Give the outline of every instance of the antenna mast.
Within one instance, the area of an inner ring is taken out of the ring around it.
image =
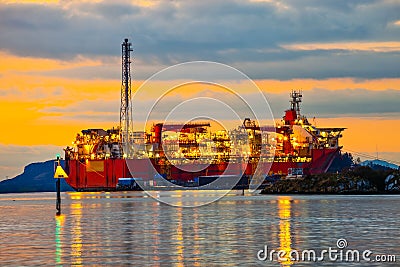
[[[132,119],[132,113],[131,90],[131,75],[130,66],[131,62],[130,57],[130,52],[134,50],[131,48],[132,44],[126,38],[122,44],[122,75],[121,94],[120,117],[120,139],[122,150],[123,148],[124,157],[128,156],[128,149],[131,138],[132,128],[133,130]]]
[[[291,102],[291,110],[297,111],[296,112],[297,118],[301,117],[300,116],[300,104],[299,104],[302,100],[302,93],[303,92],[294,90],[294,91],[291,92],[290,97],[292,98],[290,102]]]

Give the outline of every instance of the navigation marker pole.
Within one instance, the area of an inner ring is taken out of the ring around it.
[[[61,215],[61,204],[60,187],[60,179],[57,179],[56,182],[57,197],[56,204],[56,210],[57,208],[56,216]]]
[[[57,193],[56,206],[57,211],[56,214],[57,216],[61,215],[61,200],[60,183],[60,179],[63,178],[68,178],[68,176],[60,164],[60,156],[58,153],[57,156],[56,160],[57,164],[54,175],[54,178],[56,178],[56,189]]]

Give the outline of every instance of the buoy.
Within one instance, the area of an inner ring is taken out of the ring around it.
[[[56,205],[56,210],[57,210],[56,214],[57,216],[61,215],[61,200],[60,183],[60,179],[64,178],[68,178],[68,176],[60,164],[60,156],[61,155],[57,154],[56,159],[57,164],[54,175],[54,178],[56,178],[56,190],[57,194]]]

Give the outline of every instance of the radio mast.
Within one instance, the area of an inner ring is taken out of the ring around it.
[[[131,139],[131,135],[133,131],[132,116],[131,88],[131,78],[130,63],[131,65],[130,52],[134,50],[131,48],[132,44],[126,38],[122,44],[122,75],[121,94],[120,117],[120,140],[123,151],[124,158],[130,154],[129,151],[129,146]]]

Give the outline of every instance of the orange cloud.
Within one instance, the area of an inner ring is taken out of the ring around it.
[[[400,42],[334,42],[332,43],[309,43],[287,44],[281,45],[282,48],[289,50],[303,50],[307,51],[314,50],[341,50],[358,51],[381,52],[396,52],[400,51]]]
[[[255,83],[265,92],[275,93],[280,92],[289,92],[292,90],[309,90],[319,88],[333,90],[358,89],[362,88],[363,89],[377,91],[391,89],[400,90],[400,78],[371,79],[364,79],[342,78],[332,78],[328,79],[324,79],[320,80],[312,79],[307,79],[277,80],[255,80]]]
[[[120,81],[108,79],[75,79],[51,76],[46,75],[45,71],[68,68],[78,68],[83,65],[96,67],[105,64],[100,60],[77,59],[71,62],[67,61],[13,56],[2,51],[0,66],[0,110],[1,114],[0,123],[3,127],[3,132],[0,136],[0,144],[31,145],[50,144],[62,146],[68,146],[78,131],[87,128],[107,128],[119,125],[117,115],[115,123],[105,120],[96,121],[90,120],[90,116],[79,118],[79,111],[75,111],[74,116],[67,118],[71,113],[63,113],[61,108],[69,107],[85,100],[95,103],[104,104],[104,100],[115,102],[119,106],[120,96]],[[342,142],[347,147],[357,151],[375,151],[377,143],[381,151],[400,151],[400,143],[396,141],[400,128],[400,118],[393,117],[383,120],[376,118],[335,118],[325,119],[317,118],[317,126],[330,126],[347,127]],[[360,88],[377,91],[391,89],[400,90],[400,78],[363,80],[348,78],[333,78],[321,80],[310,79],[276,80],[255,80],[256,84],[266,93],[288,93],[293,89],[311,90],[317,88],[338,91],[348,89],[356,89]],[[100,118],[109,115],[110,111],[97,112],[89,109],[85,115],[96,115]],[[169,86],[177,82],[168,82],[160,81],[155,83],[155,86]],[[144,81],[133,81],[134,91]],[[148,95],[149,99],[156,96]],[[245,87],[242,92],[247,92]],[[115,114],[120,110],[116,109]]]
[[[0,137],[0,143],[5,144],[28,145],[39,145],[43,144],[64,145],[68,145],[74,137],[76,133],[88,128],[103,128],[115,126],[116,124],[102,122],[80,121],[79,120],[64,122],[61,116],[54,115],[52,119],[48,119],[50,114],[45,114],[40,111],[43,108],[47,106],[47,103],[31,102],[25,101],[0,101],[0,113],[4,115],[0,119],[0,123],[5,127],[2,127],[2,134]],[[47,119],[43,119],[45,116]]]
[[[42,110],[49,107],[64,107],[82,100],[114,99],[119,102],[120,81],[114,80],[93,80],[71,79],[50,76],[46,76],[43,72],[47,71],[78,68],[82,66],[97,66],[102,65],[100,61],[79,58],[69,61],[27,57],[20,57],[1,52],[0,71],[0,114],[4,114],[0,118],[3,132],[0,136],[0,143],[7,144],[27,145],[48,144],[64,145],[69,144],[75,133],[84,128],[93,127],[110,127],[114,125],[103,125],[99,122],[81,121],[77,120],[65,122],[62,118],[64,114],[53,112],[43,112]]]
[[[259,80],[253,80],[260,90],[266,93],[275,93],[290,92],[293,90],[306,90],[319,89],[338,90],[359,89],[363,89],[375,91],[379,91],[391,89],[400,90],[400,78],[369,79],[339,78],[330,78],[328,79],[302,79],[280,80],[265,79]],[[253,85],[247,81],[225,82],[221,81],[220,84],[225,86],[238,88],[241,86],[241,93],[246,93],[249,86]],[[155,86],[166,87],[164,86],[171,87],[178,85],[179,81],[158,81],[152,82]],[[135,91],[143,82],[143,81],[134,81],[134,87]],[[158,95],[152,95],[148,94],[148,97],[158,97]],[[204,85],[198,85],[204,87]],[[190,92],[186,93],[190,95]]]
[[[41,58],[29,57],[21,57],[10,54],[4,51],[0,51],[0,56],[2,60],[0,62],[0,71],[5,72],[35,72],[50,71],[76,68],[84,66],[92,66],[90,67],[99,66],[102,64],[100,60],[94,60],[79,56],[72,60],[61,60]]]

